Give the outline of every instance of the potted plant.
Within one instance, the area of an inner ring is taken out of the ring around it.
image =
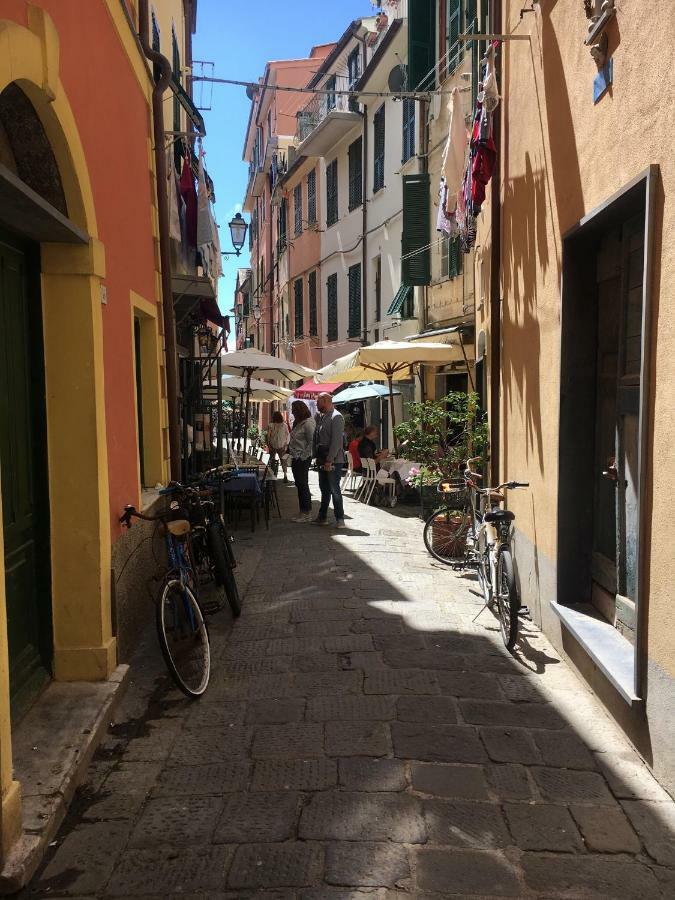
[[[396,434],[400,447],[407,458],[418,464],[409,476],[408,483],[418,489],[422,508],[422,515],[438,504],[437,485],[442,478],[461,478],[466,460],[471,457],[480,457],[482,463],[487,459],[489,436],[486,414],[481,410],[477,393],[451,392],[441,399],[407,403],[407,419],[396,426]]]

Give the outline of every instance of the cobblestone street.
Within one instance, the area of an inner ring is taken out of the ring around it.
[[[675,896],[675,805],[654,781],[600,705],[534,627],[527,623],[514,657],[505,652],[495,618],[483,611],[474,578],[436,565],[424,550],[421,525],[412,508],[379,509],[348,502],[346,530],[290,524],[296,508],[294,487],[280,486],[284,520],[273,520],[270,532],[238,530],[239,579],[246,588],[242,617],[232,626],[225,611],[212,620],[214,663],[210,688],[201,703],[184,700],[165,674],[154,632],[150,631],[133,666],[131,687],[43,868],[22,896],[38,897],[251,898],[274,900],[400,900],[404,897],[666,898]]]

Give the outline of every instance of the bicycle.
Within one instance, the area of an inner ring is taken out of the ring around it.
[[[164,528],[169,565],[156,604],[156,625],[161,651],[170,674],[182,692],[192,699],[201,697],[207,689],[210,676],[210,642],[203,612],[198,601],[197,579],[190,555],[189,538],[191,526],[174,500],[168,512],[154,516],[148,516],[138,512],[133,506],[127,505],[119,522],[130,528],[132,518],[161,523]]]
[[[494,487],[480,487],[475,483],[483,477],[469,468],[478,459],[469,459],[465,470],[462,487],[449,481],[439,483],[439,492],[448,498],[445,505],[432,512],[425,524],[424,538],[425,544],[435,558],[456,568],[471,567],[476,569],[486,608],[496,611],[504,644],[510,650],[515,645],[518,635],[520,603],[516,587],[510,545],[512,523],[515,519],[515,513],[496,507],[505,500],[503,491],[529,487],[529,483],[509,481]],[[460,497],[464,503],[459,506]]]

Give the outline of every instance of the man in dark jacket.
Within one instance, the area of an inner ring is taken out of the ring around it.
[[[337,528],[345,528],[343,500],[340,483],[345,462],[344,439],[344,419],[341,413],[334,407],[331,395],[327,393],[321,393],[316,400],[320,416],[315,433],[315,454],[319,471],[319,483],[321,494],[321,504],[315,523],[319,525],[326,525],[329,505],[332,499]]]

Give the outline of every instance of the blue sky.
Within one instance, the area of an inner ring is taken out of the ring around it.
[[[211,61],[215,64],[214,76],[254,81],[263,74],[266,61],[273,59],[306,57],[312,45],[335,41],[355,17],[371,15],[373,10],[370,0],[340,0],[336,3],[318,4],[315,0],[290,0],[283,4],[269,0],[251,0],[231,3],[220,0],[199,0],[197,28],[193,48],[193,59]],[[208,136],[204,143],[206,167],[214,181],[216,193],[216,212],[223,250],[232,250],[227,223],[240,207],[246,186],[248,168],[241,159],[244,137],[250,106],[244,88],[213,84],[210,111],[203,112]],[[223,258],[224,275],[219,285],[219,304],[224,314],[231,310],[237,268],[248,265],[247,244],[240,258]],[[210,86],[204,86],[205,98],[209,98]],[[195,99],[199,100],[199,87],[195,84]]]

